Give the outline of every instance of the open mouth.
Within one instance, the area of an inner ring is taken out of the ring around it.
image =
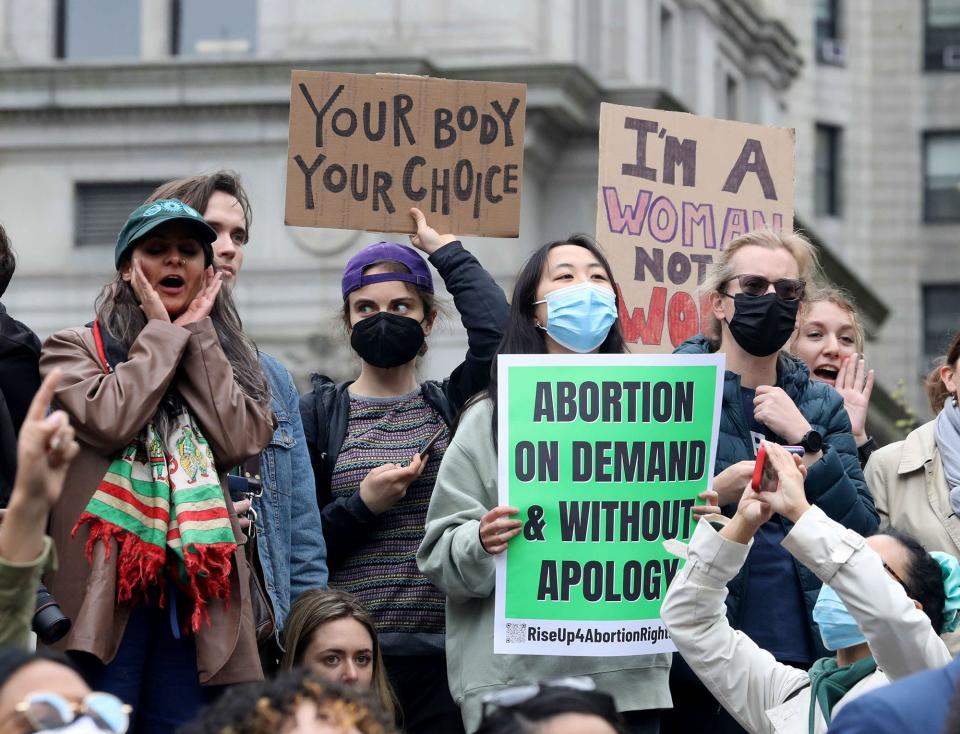
[[[821,366],[816,368],[813,372],[814,376],[825,382],[835,383],[839,371],[838,368],[831,366]]]
[[[185,282],[182,276],[178,275],[168,275],[159,281],[158,285],[162,290],[169,291],[174,291],[178,290],[184,286]]]

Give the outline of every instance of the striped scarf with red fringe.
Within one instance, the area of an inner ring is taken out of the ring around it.
[[[182,410],[171,422],[171,428],[164,437],[151,423],[114,459],[73,530],[74,536],[83,524],[90,529],[84,550],[90,562],[97,542],[104,543],[107,559],[111,552],[111,540],[115,540],[119,549],[117,603],[128,603],[155,585],[159,586],[161,607],[164,603],[163,570],[168,569],[177,584],[195,603],[190,625],[196,633],[205,618],[209,625],[208,600],[229,597],[231,564],[237,545],[211,449],[187,410]]]

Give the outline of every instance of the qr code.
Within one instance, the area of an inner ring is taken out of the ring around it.
[[[525,642],[527,626],[525,623],[507,623],[506,624],[506,643],[520,643]]]

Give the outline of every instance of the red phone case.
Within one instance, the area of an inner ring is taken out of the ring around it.
[[[751,487],[755,492],[760,490],[763,472],[767,454],[765,447],[761,445],[758,450],[756,460],[755,467],[751,482]]]

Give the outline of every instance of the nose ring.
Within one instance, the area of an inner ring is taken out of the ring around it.
[[[186,262],[184,258],[180,258],[179,260],[179,264],[182,266],[186,264]]]

